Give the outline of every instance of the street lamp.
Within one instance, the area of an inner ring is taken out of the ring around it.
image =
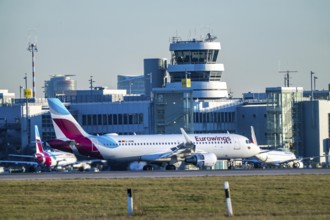
[[[152,72],[148,73],[150,74],[146,74],[149,76],[149,94],[151,100],[152,98],[152,84],[153,86],[152,79]]]
[[[313,101],[313,78],[314,72],[311,71],[311,101]]]
[[[21,100],[21,95],[23,86],[18,87],[20,88],[20,98]],[[21,101],[20,100],[20,102],[21,102]]]
[[[131,96],[131,88],[133,85],[133,83],[131,81],[129,84],[129,93]]]
[[[314,76],[314,92],[316,89],[316,79],[318,79],[318,77]]]
[[[26,106],[26,124],[27,140],[29,146],[30,143],[30,133],[29,118],[29,114],[28,99],[27,90],[28,89],[27,86],[27,73],[25,73],[25,78],[24,76],[25,84],[25,90]]]

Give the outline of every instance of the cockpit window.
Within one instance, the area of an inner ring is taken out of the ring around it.
[[[249,139],[246,139],[246,144],[250,144],[251,143]]]

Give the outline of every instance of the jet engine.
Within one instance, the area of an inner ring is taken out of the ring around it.
[[[35,156],[36,161],[41,164],[43,164],[47,166],[51,166],[53,163],[53,162],[50,156],[46,155],[43,153],[36,153]]]
[[[200,168],[205,167],[210,167],[214,166],[217,161],[217,158],[215,154],[213,153],[198,153],[194,154],[185,158],[185,162],[188,163],[192,164]]]
[[[301,161],[294,161],[293,164],[293,168],[303,168],[303,162]]]
[[[141,162],[137,161],[133,161],[135,162],[131,162],[128,167],[128,170],[133,171],[139,171],[143,170],[144,166],[148,165],[147,164],[146,162],[140,161]]]

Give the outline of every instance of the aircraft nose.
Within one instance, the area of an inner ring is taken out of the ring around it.
[[[254,144],[253,148],[254,147],[255,154],[259,154],[261,150],[259,146]]]

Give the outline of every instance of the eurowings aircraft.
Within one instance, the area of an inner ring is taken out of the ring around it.
[[[38,129],[37,125],[35,125],[36,150],[36,153],[33,155],[21,155],[11,154],[8,156],[27,158],[31,158],[35,159],[36,162],[24,161],[14,161],[10,160],[6,161],[0,161],[2,163],[9,163],[13,164],[30,165],[35,167],[39,166],[46,167],[50,169],[57,167],[64,167],[73,164],[77,162],[77,159],[74,154],[65,152],[57,151],[59,150],[53,151],[44,151]]]
[[[59,99],[49,97],[48,102],[54,128],[57,140],[47,141],[52,148],[74,153],[74,154],[88,156],[100,159],[104,159],[112,161],[125,161],[133,163],[140,162],[144,163],[143,170],[153,170],[152,163],[162,164],[166,170],[174,170],[183,162],[194,165],[200,168],[214,166],[218,158],[219,159],[247,158],[258,154],[260,150],[258,146],[250,142],[248,138],[235,134],[188,134],[181,128],[182,135],[178,134],[164,135],[124,135],[108,134],[97,136],[91,135],[85,132]]]
[[[303,168],[303,164],[302,159],[297,159],[295,154],[291,152],[278,150],[261,150],[259,154],[258,154],[254,156],[258,159],[256,160],[252,159],[244,161],[249,162],[254,163],[255,167],[274,166],[292,167],[295,168]],[[251,126],[251,132],[252,142],[257,145],[258,145],[253,126]]]

